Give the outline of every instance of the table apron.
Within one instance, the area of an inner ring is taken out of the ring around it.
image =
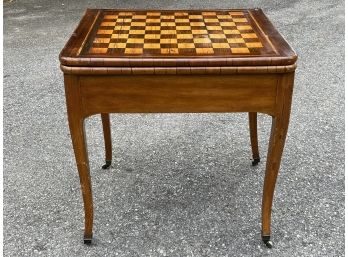
[[[99,113],[196,113],[219,112],[259,112],[273,115],[276,107],[277,88],[279,80],[283,74],[240,74],[238,75],[181,75],[164,75],[110,76],[99,76],[81,75],[77,76],[78,85],[79,89],[82,106],[82,111],[85,117]]]

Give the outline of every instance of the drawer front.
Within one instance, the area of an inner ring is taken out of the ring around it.
[[[254,111],[272,114],[275,106],[277,84],[280,74],[241,74],[239,75],[202,75],[198,76],[192,75],[166,75],[110,76],[80,76],[79,80],[80,92],[82,96],[85,115],[88,116],[93,114],[106,112],[111,113],[193,113],[220,112],[245,112]]]

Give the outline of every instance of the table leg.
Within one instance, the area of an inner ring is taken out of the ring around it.
[[[112,158],[112,145],[111,136],[110,121],[110,117],[108,113],[102,113],[101,116],[102,121],[104,138],[105,148],[105,163],[102,167],[102,169],[107,169],[111,166]]]
[[[85,223],[84,244],[90,244],[92,239],[93,213],[93,204],[91,183],[86,145],[85,139],[84,124],[84,120],[73,120],[69,119],[69,123],[76,161],[79,174],[82,193],[84,205],[85,217]]]
[[[68,119],[70,131],[77,167],[79,174],[80,181],[84,205],[85,221],[84,244],[90,244],[92,239],[93,215],[93,204],[91,182],[89,167],[88,153],[87,148],[85,136],[84,121],[85,118],[82,113],[82,107],[78,83],[78,79],[74,76],[65,75],[65,89],[66,93],[67,109]]]
[[[252,166],[256,166],[260,161],[259,151],[258,146],[257,125],[257,113],[255,112],[249,112],[249,122],[250,136],[252,152],[252,156],[253,160],[252,162]]]
[[[280,165],[289,123],[290,114],[293,83],[294,76],[292,72],[283,76],[278,86],[278,93],[277,102],[278,102],[276,114],[272,118],[272,125],[269,144],[263,191],[262,210],[262,239],[268,248],[272,248],[272,242],[270,241],[271,231],[271,211],[275,187]]]

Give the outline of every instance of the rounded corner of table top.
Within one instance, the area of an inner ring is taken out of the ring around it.
[[[102,9],[87,9],[79,24],[60,54],[59,58],[62,65],[71,66],[141,66],[145,64],[171,66],[199,65],[206,66],[230,66],[291,65],[296,63],[297,55],[269,20],[261,8],[253,9],[203,10],[124,10]]]

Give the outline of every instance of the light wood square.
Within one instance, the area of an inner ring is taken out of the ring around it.
[[[174,15],[163,15],[162,14],[161,19],[175,19]]]
[[[243,26],[237,26],[237,29],[241,31],[246,30],[252,30],[252,27],[250,25],[247,25]]]
[[[206,26],[207,30],[214,30],[219,31],[217,30],[221,30],[223,29],[219,26]]]
[[[177,43],[177,39],[175,38],[162,38],[161,40],[160,38],[160,43],[165,44],[175,44]]]
[[[186,19],[179,18],[175,18],[175,22],[178,23],[189,23],[189,19],[185,18]]]
[[[112,34],[111,38],[114,39],[126,39],[130,36],[127,34]]]
[[[215,18],[204,18],[204,21],[207,22],[219,22],[219,20]]]
[[[131,22],[131,24],[129,25],[134,26],[145,26],[147,25],[143,22],[133,22],[135,21]]]
[[[217,15],[217,18],[222,19],[232,19],[230,15]]]
[[[99,30],[98,29],[97,34],[112,34],[113,32],[113,30]]]
[[[128,18],[118,18],[117,21],[117,23],[127,23],[132,21],[132,19]]]
[[[258,38],[256,34],[254,33],[248,33],[246,34],[242,34],[240,35],[244,38]]]
[[[217,39],[226,38],[225,34],[210,34],[209,37],[213,39]]]
[[[192,34],[208,34],[207,30],[192,30]]]
[[[160,23],[160,19],[158,18],[159,19],[155,18],[156,19],[152,18],[147,18],[146,21],[146,23]]]
[[[118,25],[114,27],[114,30],[130,30],[130,26],[126,26]]]
[[[143,52],[143,48],[126,48],[125,50],[125,54],[142,54]]]
[[[126,48],[126,43],[110,43],[108,47],[109,48],[119,48],[123,49]]]
[[[191,34],[177,34],[177,39],[192,39],[193,37],[193,35]]]
[[[193,26],[205,26],[205,23],[203,22],[190,22],[190,25]]]
[[[250,53],[250,52],[248,48],[231,48],[232,53]]]
[[[212,43],[213,48],[230,48],[229,44],[227,43]]]
[[[213,54],[214,52],[215,51],[211,48],[196,48],[196,53],[199,54]]]
[[[119,12],[119,14],[117,15],[122,16],[129,16],[134,14],[131,12]]]
[[[145,39],[160,39],[161,35],[159,34],[145,34]]]
[[[161,27],[159,26],[146,26],[145,30],[148,31],[157,31],[161,30]]]
[[[145,30],[131,30],[130,29],[129,34],[145,34]]]
[[[191,27],[189,26],[176,26],[176,30],[191,30]]]
[[[233,21],[230,21],[226,22],[220,22],[220,26],[235,26],[235,23]]]
[[[159,49],[160,48],[160,44],[158,43],[145,43],[144,45],[144,49]]]
[[[250,43],[246,43],[246,46],[249,48],[262,48],[263,46],[261,42],[248,42]]]
[[[127,41],[127,43],[132,43],[139,44],[144,43],[144,39],[142,38],[128,38]]]
[[[150,16],[159,16],[162,14],[159,12],[147,12],[147,15]]]
[[[172,35],[176,34],[176,30],[161,30],[161,34],[174,34]]]
[[[148,17],[145,15],[135,15],[134,14],[133,19],[145,19]]]
[[[227,38],[228,43],[245,43],[244,39],[242,38]]]
[[[195,48],[195,47],[194,43],[178,43],[178,47],[179,49],[182,48],[182,49]]]
[[[208,38],[195,38],[193,39],[194,43],[211,43],[211,40]]]
[[[163,22],[162,21],[161,26],[176,26],[176,23],[174,22]]]
[[[176,48],[162,48],[161,50],[161,54],[178,54],[178,49]]]
[[[223,32],[224,30],[224,34],[228,35],[229,34],[240,34],[240,31],[238,30],[225,30],[224,28]]]

